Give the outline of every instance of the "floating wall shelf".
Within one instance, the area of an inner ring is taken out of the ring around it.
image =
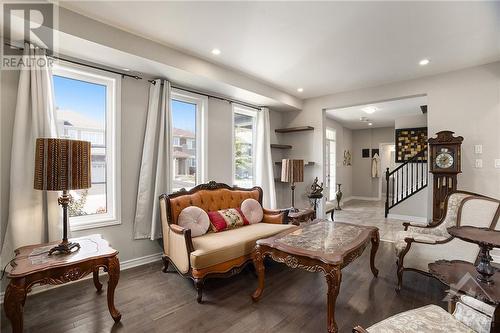
[[[275,132],[278,133],[289,133],[294,132],[309,131],[314,130],[314,127],[308,126],[302,126],[298,127],[293,127],[287,128],[275,129]]]
[[[271,148],[282,149],[292,149],[292,146],[291,145],[277,144],[270,144]]]

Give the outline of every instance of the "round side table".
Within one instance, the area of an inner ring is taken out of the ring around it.
[[[459,227],[451,227],[447,229],[448,233],[453,236],[467,242],[478,244],[480,248],[479,262],[476,266],[476,270],[478,273],[477,280],[483,283],[490,284],[494,284],[492,277],[495,273],[496,269],[491,264],[492,258],[489,252],[494,248],[500,248],[500,231],[487,228],[479,228],[471,226],[463,226]]]

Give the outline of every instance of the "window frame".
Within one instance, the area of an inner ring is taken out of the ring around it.
[[[106,151],[106,213],[69,217],[69,223],[72,231],[77,231],[121,224],[121,116],[121,76],[104,71],[61,61],[52,68],[52,76],[60,76],[71,79],[102,85],[106,87],[105,143]]]
[[[256,155],[256,142],[257,137],[256,133],[257,123],[257,115],[259,111],[255,109],[244,106],[239,104],[233,103],[232,106],[232,181],[234,186],[237,186],[235,177],[236,173],[235,154],[235,124],[234,120],[235,118],[235,114],[240,114],[252,117],[253,121],[252,122],[252,187],[256,185],[256,165],[255,161]]]
[[[195,186],[206,182],[207,174],[207,149],[208,145],[207,138],[207,120],[208,98],[205,96],[182,90],[183,89],[172,88],[170,96],[170,107],[172,107],[172,101],[175,100],[196,105],[196,120],[195,137],[196,151],[196,169]],[[169,192],[173,191],[174,176],[175,168],[173,164],[173,149],[174,145],[173,140],[173,129],[170,133],[170,141],[171,143],[169,148],[170,152],[169,165],[171,171],[171,175],[169,183]],[[171,128],[173,128],[173,120]]]

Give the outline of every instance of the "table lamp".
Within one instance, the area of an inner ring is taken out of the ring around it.
[[[287,182],[291,183],[291,189],[292,193],[291,198],[291,205],[290,212],[296,212],[299,210],[294,207],[294,198],[295,182],[303,182],[304,164],[304,160],[286,159],[282,159],[281,182]]]
[[[69,190],[85,189],[91,187],[91,143],[86,141],[82,141],[66,139],[46,138],[37,138],[36,143],[34,178],[34,189],[48,191],[62,191],[62,195],[58,199],[58,203],[62,206],[63,212],[63,237],[62,242],[49,251],[49,255],[54,253],[67,254],[71,253],[73,248],[80,249],[80,244],[73,242],[69,242],[67,237],[68,221],[68,206],[72,200]]]

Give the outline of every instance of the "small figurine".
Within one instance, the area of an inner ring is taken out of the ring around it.
[[[320,184],[322,185],[318,185],[318,177],[315,177],[315,178],[311,186],[311,191],[310,196],[322,196],[323,187],[323,183]]]

